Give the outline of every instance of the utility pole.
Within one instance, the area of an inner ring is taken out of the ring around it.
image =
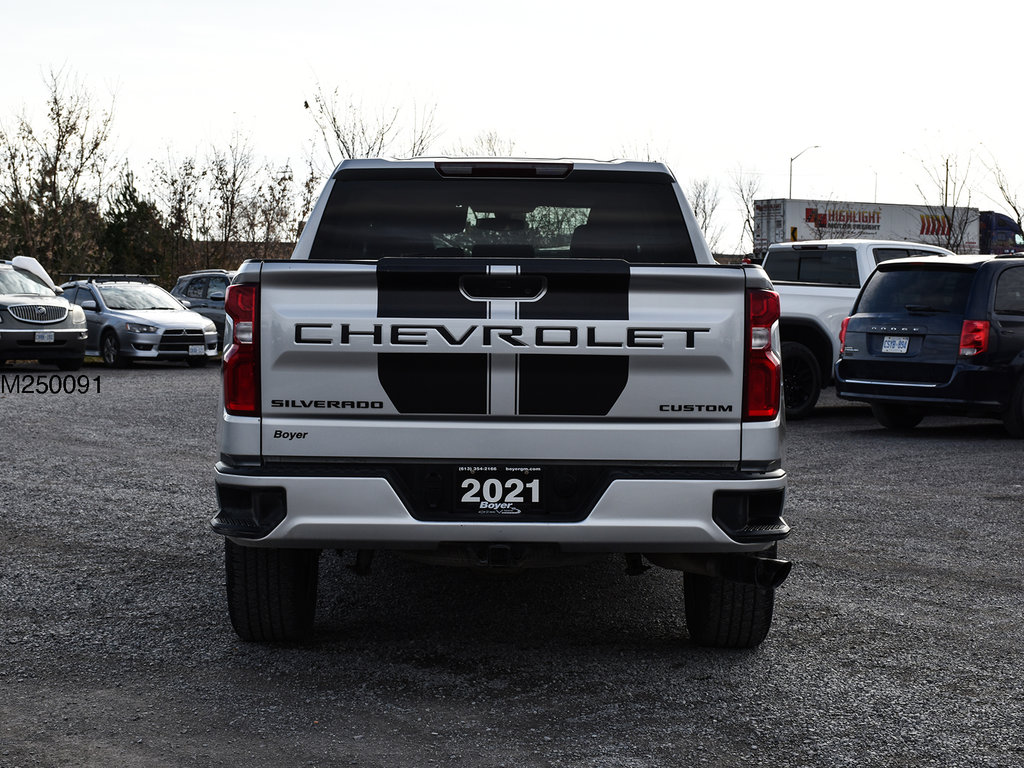
[[[820,145],[808,146],[796,155],[790,158],[789,165],[789,190],[788,199],[792,199],[793,162],[803,154],[811,149],[820,148]]]
[[[945,172],[944,193],[943,208],[946,208],[948,204],[948,197],[949,175],[949,158],[947,157],[945,161]]]

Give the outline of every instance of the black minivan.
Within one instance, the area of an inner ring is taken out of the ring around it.
[[[1010,434],[1024,438],[1024,257],[1020,254],[1013,258],[985,256],[930,257],[881,262],[861,290],[850,317],[843,322],[840,355],[835,368],[836,392],[842,399],[868,402],[880,425],[900,431],[914,427],[928,414],[938,413],[1002,419]]]

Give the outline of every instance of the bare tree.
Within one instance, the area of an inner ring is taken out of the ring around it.
[[[751,252],[753,248],[755,229],[755,212],[754,203],[759,194],[761,182],[760,176],[754,173],[745,171],[742,167],[737,167],[731,178],[732,190],[744,218],[738,248],[740,252]]]
[[[367,117],[368,111],[350,98],[340,96],[338,87],[326,93],[322,85],[317,83],[312,99],[304,101],[304,108],[310,111],[318,135],[314,142],[315,149],[325,154],[330,166],[321,170],[325,174],[343,159],[382,156],[395,153],[405,156],[416,156],[426,154],[437,137],[436,110],[433,106],[422,108],[414,105],[411,124],[404,128],[400,121],[403,115],[401,107],[382,108],[375,117]]]
[[[246,196],[241,207],[240,224],[241,239],[247,244],[249,252],[241,255],[256,258],[272,258],[281,252],[273,246],[290,243],[295,237],[296,197],[294,187],[294,173],[289,163],[278,168],[267,162],[262,168],[254,190]]]
[[[992,165],[985,165],[992,174],[997,189],[1003,201],[1009,208],[1017,222],[1018,226],[1024,226],[1024,199],[1019,191],[1013,187],[1001,166],[993,158]]]
[[[715,221],[715,214],[720,202],[719,186],[707,177],[691,180],[688,186],[686,194],[695,215],[698,224],[712,252],[716,252],[724,231]]]
[[[47,94],[46,118],[41,126],[36,126],[25,112],[18,116],[12,129],[0,127],[0,205],[9,224],[5,239],[7,249],[17,249],[37,258],[53,272],[95,270],[103,260],[99,240],[102,233],[100,207],[107,191],[106,170],[114,109],[100,110],[95,107],[89,91],[76,79],[59,70],[51,70],[46,80]]]
[[[316,170],[315,165],[311,158],[307,158],[306,178],[298,192],[295,209],[296,217],[293,235],[296,240],[300,236],[308,216],[312,209],[318,189],[322,181],[320,174]]]
[[[958,253],[963,251],[968,230],[977,222],[978,213],[970,208],[972,188],[969,182],[971,163],[970,156],[962,167],[958,157],[945,155],[936,166],[921,162],[930,183],[925,186],[916,185],[928,210],[922,213],[924,238],[929,241]]]
[[[650,142],[646,142],[642,144],[635,143],[631,145],[623,145],[620,149],[619,155],[623,158],[646,162],[663,162],[666,154],[660,147],[652,146]]]
[[[434,143],[438,139],[439,129],[436,122],[436,105],[429,105],[422,107],[414,102],[413,107],[413,117],[409,130],[409,136],[405,156],[412,157],[417,157],[429,154]]]
[[[492,130],[479,133],[471,140],[467,142],[460,142],[445,153],[466,157],[511,157],[515,150],[515,141],[501,135],[496,131]]]
[[[208,260],[199,253],[205,250],[211,232],[209,207],[204,188],[206,173],[193,154],[177,159],[169,150],[166,162],[154,164],[155,195],[162,208],[168,232],[169,246],[164,258],[165,268],[169,274],[180,274],[198,267]]]
[[[212,207],[216,224],[216,239],[220,242],[219,255],[221,259],[227,258],[229,245],[238,239],[241,215],[241,211],[247,203],[246,197],[249,192],[249,186],[254,177],[252,149],[247,139],[236,132],[225,151],[212,148],[209,160],[209,177]]]

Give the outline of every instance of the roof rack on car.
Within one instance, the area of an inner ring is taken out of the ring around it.
[[[219,268],[205,268],[203,269],[195,270],[189,273],[189,275],[212,274],[226,274],[230,272],[230,270]]]
[[[90,282],[133,282],[148,283],[153,281],[159,275],[125,274],[91,273],[62,273],[68,282],[82,280]]]

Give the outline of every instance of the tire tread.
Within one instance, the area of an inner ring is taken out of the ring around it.
[[[692,641],[703,646],[725,648],[752,648],[757,646],[766,638],[772,622],[774,605],[774,590],[729,581],[716,577],[687,573],[685,577],[685,600],[687,625]]]
[[[320,550],[244,547],[225,539],[225,558],[227,597],[232,625],[241,639],[254,642],[294,642],[308,639],[312,632],[315,612]]]

